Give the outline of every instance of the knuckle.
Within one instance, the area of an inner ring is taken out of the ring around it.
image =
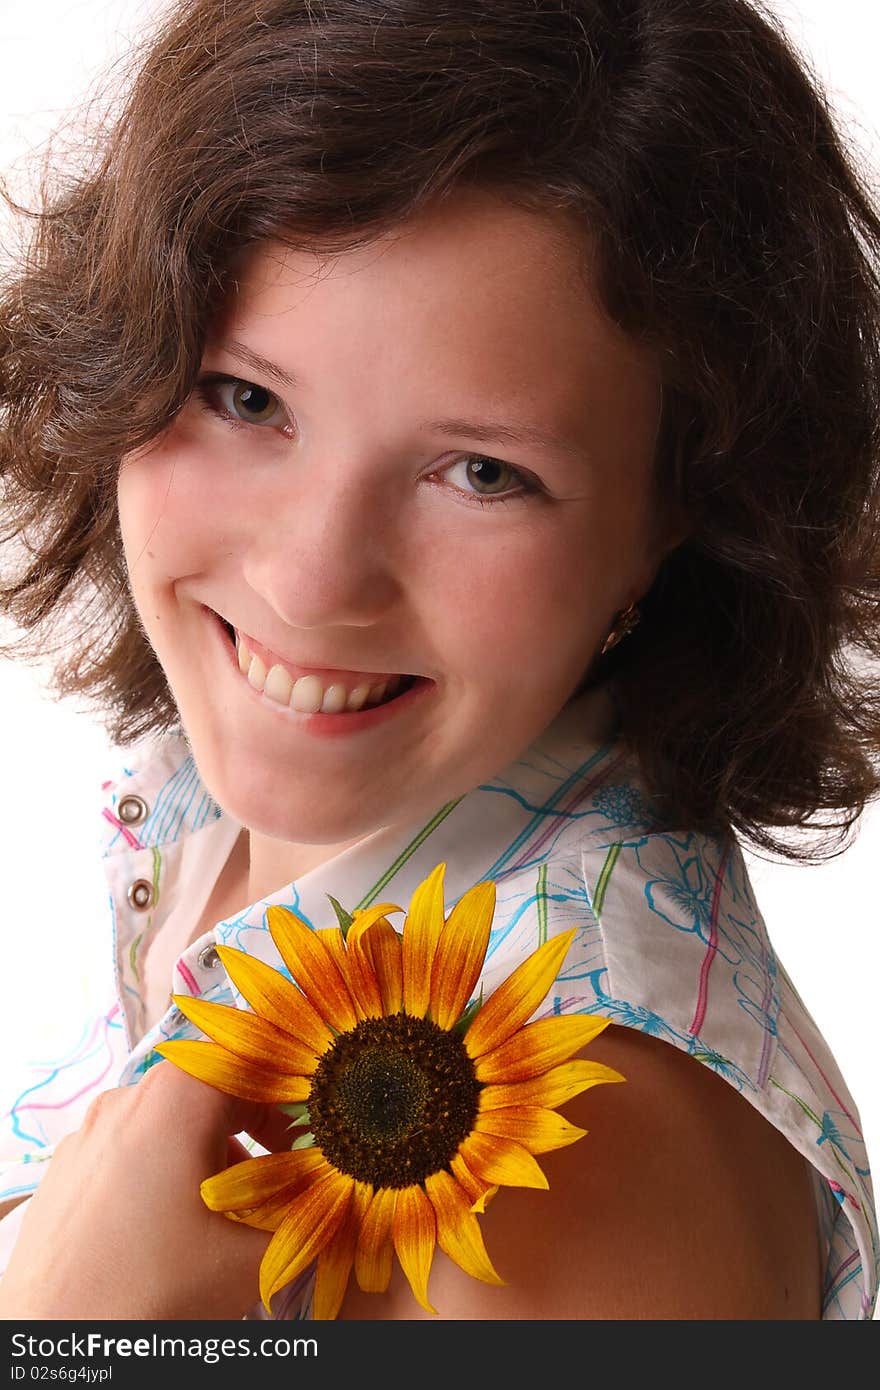
[[[113,1092],[108,1090],[99,1093],[91,1099],[85,1113],[81,1127],[82,1131],[87,1132],[104,1122],[113,1108]]]

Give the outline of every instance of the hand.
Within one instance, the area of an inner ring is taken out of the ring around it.
[[[290,1146],[289,1120],[276,1108],[230,1097],[163,1061],[154,1066],[139,1083],[100,1093],[90,1105],[81,1128],[61,1141],[29,1206],[0,1289],[0,1317],[7,1319],[237,1319],[259,1302],[258,1269],[271,1235],[207,1210],[198,1191],[203,1179],[251,1155],[232,1135],[245,1131],[273,1152]]]

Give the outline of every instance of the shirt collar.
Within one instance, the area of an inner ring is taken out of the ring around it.
[[[444,891],[447,912],[475,883],[492,878],[502,894],[504,881],[528,873],[534,880],[544,860],[579,854],[592,839],[621,831],[621,807],[600,794],[609,777],[629,756],[618,740],[619,719],[610,688],[605,685],[592,687],[572,698],[530,746],[498,774],[456,799],[413,821],[381,828],[313,870],[217,924],[187,948],[177,964],[178,992],[205,993],[216,987],[216,955],[209,950],[214,943],[232,945],[279,968],[279,956],[267,928],[266,908],[275,903],[289,908],[316,930],[338,925],[330,893],[350,912],[380,902],[395,902],[405,911],[416,888],[440,862],[445,862]],[[173,874],[180,876],[183,857],[205,827],[212,838],[228,836],[230,848],[241,827],[213,799],[202,782],[185,734],[173,732],[132,747],[118,778],[104,782],[104,858],[119,913],[122,877],[139,872],[146,883],[151,862],[164,861],[165,901],[173,900]],[[132,1045],[138,1036],[141,1012],[133,929],[120,932],[117,920],[116,949],[118,986]],[[483,978],[491,987],[495,952],[502,971],[508,952],[501,949],[516,925],[512,923],[502,932],[493,932]],[[152,930],[162,930],[161,897],[152,918]],[[624,807],[624,818],[636,819],[642,807]],[[137,824],[125,819],[132,809],[145,811]],[[147,1035],[168,1035],[168,1019]],[[403,915],[391,919],[400,930]]]

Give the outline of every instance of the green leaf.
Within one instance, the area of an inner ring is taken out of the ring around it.
[[[314,1146],[315,1142],[314,1136],[311,1132],[307,1132],[296,1139],[291,1145],[291,1151],[303,1149]]]
[[[483,1003],[482,985],[479,997],[473,1000],[465,1009],[450,1031],[464,1035],[470,1026],[473,1020]]]
[[[330,901],[335,911],[344,942],[346,940],[348,931],[354,921],[354,917],[350,914],[341,905],[334,896],[328,893],[326,895]]]
[[[310,1122],[308,1106],[307,1102],[298,1102],[296,1103],[290,1103],[278,1104],[277,1107],[282,1113],[292,1116],[294,1125],[308,1124]]]

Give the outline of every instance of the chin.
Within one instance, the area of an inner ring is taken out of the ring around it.
[[[197,751],[193,748],[202,779],[215,800],[229,816],[254,834],[297,844],[331,845],[369,834],[376,826],[352,815],[350,801],[334,806],[324,797],[320,801],[289,798],[282,789],[267,792],[267,781],[253,766],[236,777],[226,761],[202,768]],[[288,791],[290,779],[286,779]]]

